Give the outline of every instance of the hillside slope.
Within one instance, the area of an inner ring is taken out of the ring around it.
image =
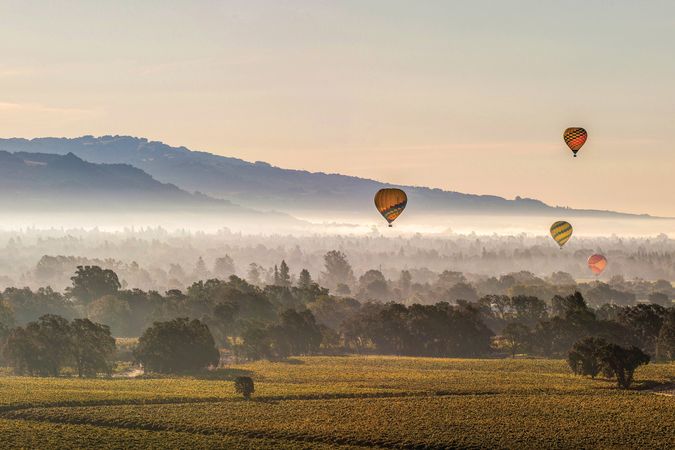
[[[372,197],[377,190],[390,184],[374,180],[336,174],[317,173],[279,168],[263,162],[250,163],[239,159],[190,150],[184,147],[175,147],[141,138],[122,136],[84,137],[77,138],[0,139],[0,150],[38,152],[64,155],[71,153],[87,161],[106,164],[117,163],[128,164],[141,169],[160,181],[174,184],[185,190],[202,192],[213,197],[231,200],[241,205],[289,212],[304,211],[343,211],[372,212]],[[553,214],[563,210],[567,216],[611,216],[624,214],[607,211],[579,210],[552,207],[538,200],[517,198],[509,200],[497,196],[468,194],[416,186],[403,186],[418,212],[445,212],[473,214],[509,214],[514,215]]]

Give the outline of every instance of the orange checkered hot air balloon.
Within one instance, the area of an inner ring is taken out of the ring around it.
[[[577,153],[585,143],[587,139],[588,135],[585,129],[580,127],[573,127],[565,129],[563,136],[565,142],[573,153],[575,158],[577,155]]]
[[[407,202],[407,195],[403,190],[395,188],[385,188],[379,190],[376,194],[374,200],[376,208],[387,221],[390,228],[392,222],[402,213],[406,206]]]
[[[588,259],[588,266],[592,272],[596,275],[600,275],[605,269],[607,265],[607,260],[604,255],[598,254],[593,254]]]

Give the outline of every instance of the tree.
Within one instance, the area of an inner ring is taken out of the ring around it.
[[[449,288],[446,292],[445,299],[450,302],[457,302],[458,300],[473,301],[478,300],[478,295],[474,287],[470,284],[463,282],[459,282]]]
[[[322,334],[311,312],[307,310],[300,312],[290,309],[283,312],[280,316],[280,324],[271,327],[272,345],[277,349],[278,357],[309,354],[316,352],[321,344]]]
[[[624,389],[628,389],[632,383],[635,370],[641,365],[647,365],[650,361],[650,357],[637,347],[624,348],[615,344],[609,344],[603,347],[601,358],[602,364],[606,366],[617,379],[618,386]]]
[[[89,319],[74,319],[70,326],[70,330],[72,341],[72,350],[76,368],[80,378],[85,377],[95,377],[97,373],[101,372],[110,376],[112,372],[113,364],[112,358],[115,352],[116,347],[115,340],[111,335],[109,327],[105,325],[91,322]]]
[[[521,353],[527,349],[531,338],[531,330],[526,326],[519,323],[508,323],[502,332],[502,337],[503,337],[507,347],[510,350],[513,358],[517,353]]]
[[[235,274],[236,271],[233,259],[228,255],[223,256],[225,257],[220,257],[215,260],[213,271],[214,275],[215,276],[223,280],[227,280],[230,276]]]
[[[397,286],[399,290],[401,299],[406,299],[410,294],[412,283],[412,276],[408,270],[402,270],[400,274]]]
[[[387,281],[382,273],[378,270],[373,270],[371,269],[364,273],[359,279],[359,288],[358,297],[367,300],[372,300],[387,301],[390,294]]]
[[[217,365],[219,361],[219,352],[215,345],[213,337],[207,325],[198,320],[190,320],[186,318],[179,318],[166,322],[155,322],[152,327],[148,328],[139,339],[138,345],[134,352],[134,357],[150,371],[162,373],[180,373],[196,371],[212,365]]]
[[[675,359],[675,308],[670,308],[659,333],[657,344],[657,357],[663,359],[668,359],[672,360]]]
[[[258,264],[254,263],[250,263],[246,278],[249,283],[256,286],[261,285],[261,276],[263,272]]]
[[[652,355],[656,353],[656,342],[667,312],[665,308],[659,305],[653,304],[639,304],[634,306],[622,309],[617,318],[617,321],[628,328],[633,336],[637,341],[639,347]]]
[[[297,286],[301,289],[309,289],[314,283],[310,274],[308,270],[303,268],[300,273],[299,276]]]
[[[5,357],[19,374],[27,373],[31,375],[48,376],[59,376],[62,367],[66,365],[72,355],[72,343],[69,324],[64,318],[54,315],[46,315],[41,317],[35,322],[30,322],[24,327],[13,328],[8,335],[4,351]]]
[[[258,360],[267,358],[271,358],[272,354],[271,345],[269,334],[267,329],[260,326],[255,326],[251,325],[244,330],[241,335],[242,343],[235,348],[238,354],[247,359],[252,360]]]
[[[210,276],[207,267],[202,257],[200,255],[195,265],[195,268],[192,277],[196,280],[207,280]]]
[[[108,269],[103,269],[98,266],[78,266],[76,273],[71,279],[72,283],[72,287],[67,288],[70,295],[86,305],[102,296],[115,294],[121,287],[117,274],[113,271]]]
[[[322,285],[327,287],[332,290],[337,289],[338,285],[343,284],[347,286],[350,286],[354,284],[354,275],[351,266],[347,260],[346,255],[340,251],[333,250],[328,252],[324,256],[324,260],[325,272],[322,273]]]
[[[602,356],[608,343],[604,339],[593,337],[587,337],[576,342],[568,354],[568,363],[572,371],[577,375],[588,375],[595,378],[602,369]]]
[[[251,395],[254,391],[254,385],[253,381],[250,377],[244,376],[237,376],[234,381],[235,391],[243,396],[246,400],[250,399]]]
[[[672,304],[668,294],[661,292],[653,292],[649,294],[648,299],[652,304],[656,304],[660,305],[664,307],[668,307]]]
[[[115,295],[106,295],[91,302],[87,307],[87,317],[95,322],[104,323],[109,326],[116,336],[138,336],[131,333],[132,315],[131,307],[127,301],[120,299]]]
[[[0,298],[0,344],[8,333],[14,324],[14,316],[11,308],[8,303],[7,303]]]
[[[73,303],[61,294],[52,290],[51,288],[40,288],[35,292],[27,288],[8,288],[2,293],[2,297],[13,313],[15,323],[21,325],[33,321],[46,314],[54,314],[69,319],[75,316],[76,312]]]
[[[274,285],[284,287],[290,287],[291,285],[290,268],[283,259],[278,269],[275,264],[274,281]]]

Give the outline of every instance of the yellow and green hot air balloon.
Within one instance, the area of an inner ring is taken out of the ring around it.
[[[379,190],[376,194],[374,200],[376,208],[387,221],[390,228],[392,222],[402,213],[406,206],[407,202],[407,195],[403,190],[395,188],[385,188]]]
[[[568,242],[571,237],[573,232],[573,228],[569,222],[563,221],[557,221],[551,226],[550,231],[552,238],[557,242],[561,249]]]
[[[585,129],[580,127],[572,127],[566,129],[563,134],[563,137],[565,142],[573,153],[575,158],[577,155],[577,153],[585,143],[587,139],[588,135]]]

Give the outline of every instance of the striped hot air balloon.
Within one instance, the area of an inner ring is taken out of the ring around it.
[[[564,130],[563,137],[565,142],[573,153],[575,158],[577,155],[577,153],[585,143],[587,139],[588,135],[585,129],[580,127],[571,127]]]
[[[604,255],[598,254],[592,254],[588,259],[588,266],[591,271],[596,275],[600,275],[605,269],[607,265],[607,260]]]
[[[376,208],[387,221],[390,228],[392,222],[402,213],[406,206],[407,202],[407,196],[403,190],[395,188],[385,188],[379,190],[376,194],[374,200]]]
[[[568,242],[571,237],[573,230],[571,224],[565,221],[557,221],[551,226],[550,231],[552,238],[557,242],[561,249]]]

